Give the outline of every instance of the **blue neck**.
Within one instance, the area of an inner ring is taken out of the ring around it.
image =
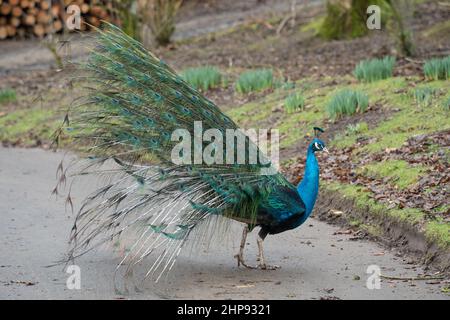
[[[298,192],[306,207],[306,213],[308,217],[311,214],[318,194],[319,186],[319,168],[318,163],[311,145],[308,150],[305,169],[303,178],[297,188]]]

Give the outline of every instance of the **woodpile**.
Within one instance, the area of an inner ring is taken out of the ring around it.
[[[97,27],[101,25],[101,20],[109,20],[111,10],[110,1],[96,0],[0,0],[0,40],[15,37],[21,38],[34,36],[41,38],[50,33],[58,33],[62,32],[67,18],[67,8],[71,5],[77,5],[81,15],[81,31],[88,29],[90,25]]]

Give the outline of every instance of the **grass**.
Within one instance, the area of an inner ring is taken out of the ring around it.
[[[444,100],[443,106],[444,110],[449,111],[450,111],[450,96],[445,99],[447,100]]]
[[[294,93],[285,98],[284,107],[287,112],[288,113],[292,113],[298,110],[304,110],[305,102],[305,100],[302,94],[298,93]]]
[[[430,221],[427,225],[427,226],[425,230],[425,235],[426,235],[428,239],[435,241],[440,247],[445,248],[450,246],[450,224],[445,222],[441,219],[435,219],[437,220]]]
[[[222,80],[222,76],[220,72],[217,67],[211,66],[203,66],[205,67],[191,68],[186,69],[182,73],[182,77],[191,85],[196,89],[200,89],[204,91],[220,86]]]
[[[238,79],[235,85],[237,92],[244,94],[256,91],[262,91],[272,87],[274,82],[273,73],[272,69],[258,69],[256,70],[248,71],[241,74]]]
[[[382,59],[378,59],[364,60],[360,62],[355,68],[354,73],[355,77],[360,81],[365,82],[372,82],[385,79],[392,77],[393,73],[393,69],[395,64],[395,57],[387,56]]]
[[[346,129],[346,134],[349,135],[353,135],[360,134],[369,130],[368,125],[366,122],[359,122],[361,123],[353,124],[349,124]]]
[[[434,24],[430,27],[422,32],[423,36],[426,38],[443,38],[447,36],[450,32],[450,20],[447,20],[442,22]]]
[[[367,95],[361,91],[357,91],[348,89],[343,89],[335,94],[331,99],[327,105],[326,109],[328,114],[331,119],[335,119],[339,118],[344,115],[351,115],[357,112],[364,112],[368,107],[369,103],[369,99]]]
[[[446,56],[448,57],[441,58],[437,58],[431,59],[425,62],[423,69],[425,77],[431,80],[445,80],[450,79],[450,56]]]
[[[401,147],[404,142],[411,136],[430,133],[442,130],[450,129],[450,124],[448,120],[448,113],[442,107],[446,96],[435,96],[433,104],[426,108],[422,108],[415,103],[414,95],[409,92],[404,90],[408,87],[408,83],[395,80],[398,78],[391,78],[370,85],[367,89],[371,96],[378,96],[378,102],[384,105],[387,110],[395,108],[396,112],[388,116],[376,126],[365,134],[372,142],[354,151],[363,153],[367,152],[374,153],[383,151],[386,149],[393,149]],[[425,85],[419,84],[416,89],[426,88],[427,87],[437,92],[437,90],[446,91],[450,91],[450,82],[446,81],[432,81]],[[335,143],[340,146],[347,146],[355,142],[352,136],[344,139]],[[376,90],[380,85],[387,85],[390,89]],[[415,81],[419,78],[416,78],[412,81]]]
[[[430,106],[431,103],[436,91],[434,88],[426,87],[420,87],[422,88],[417,88],[413,90],[412,94],[413,94],[414,99],[418,106],[422,107],[426,107]]]
[[[17,97],[16,92],[14,89],[4,89],[0,90],[0,104],[4,104],[8,103],[15,102],[17,101]]]
[[[338,133],[332,141],[332,145],[337,148],[344,148],[349,147],[355,144],[358,137],[362,136],[367,134],[369,130],[368,123],[364,122],[353,124],[349,124],[346,128],[345,133]]]
[[[371,163],[365,166],[358,170],[362,174],[369,177],[384,178],[388,178],[391,183],[400,189],[404,189],[416,183],[421,174],[425,173],[425,168],[421,166],[417,166],[411,167],[406,161],[400,160],[386,160],[386,161]]]
[[[22,110],[9,113],[2,117],[0,117],[0,141],[8,141],[12,142],[21,141],[22,144],[27,145],[32,145],[36,143],[36,140],[46,141],[50,140],[50,135],[56,130],[57,125],[61,123],[61,119],[57,119],[54,111],[38,108]]]

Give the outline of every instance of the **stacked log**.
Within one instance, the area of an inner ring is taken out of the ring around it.
[[[63,31],[67,14],[66,11],[70,5],[77,5],[80,10],[82,21],[88,24],[81,23],[81,31],[89,29],[91,25],[95,27],[100,26],[102,20],[110,20],[108,1],[100,0],[0,0],[0,40],[8,38],[20,37],[20,38],[33,36],[41,38],[50,33],[59,33]]]

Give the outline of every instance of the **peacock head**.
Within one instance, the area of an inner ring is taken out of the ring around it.
[[[325,145],[325,143],[321,140],[319,138],[320,134],[324,132],[324,130],[318,127],[314,127],[315,137],[311,143],[309,147],[313,152],[320,151],[324,151],[328,153],[329,152]]]

